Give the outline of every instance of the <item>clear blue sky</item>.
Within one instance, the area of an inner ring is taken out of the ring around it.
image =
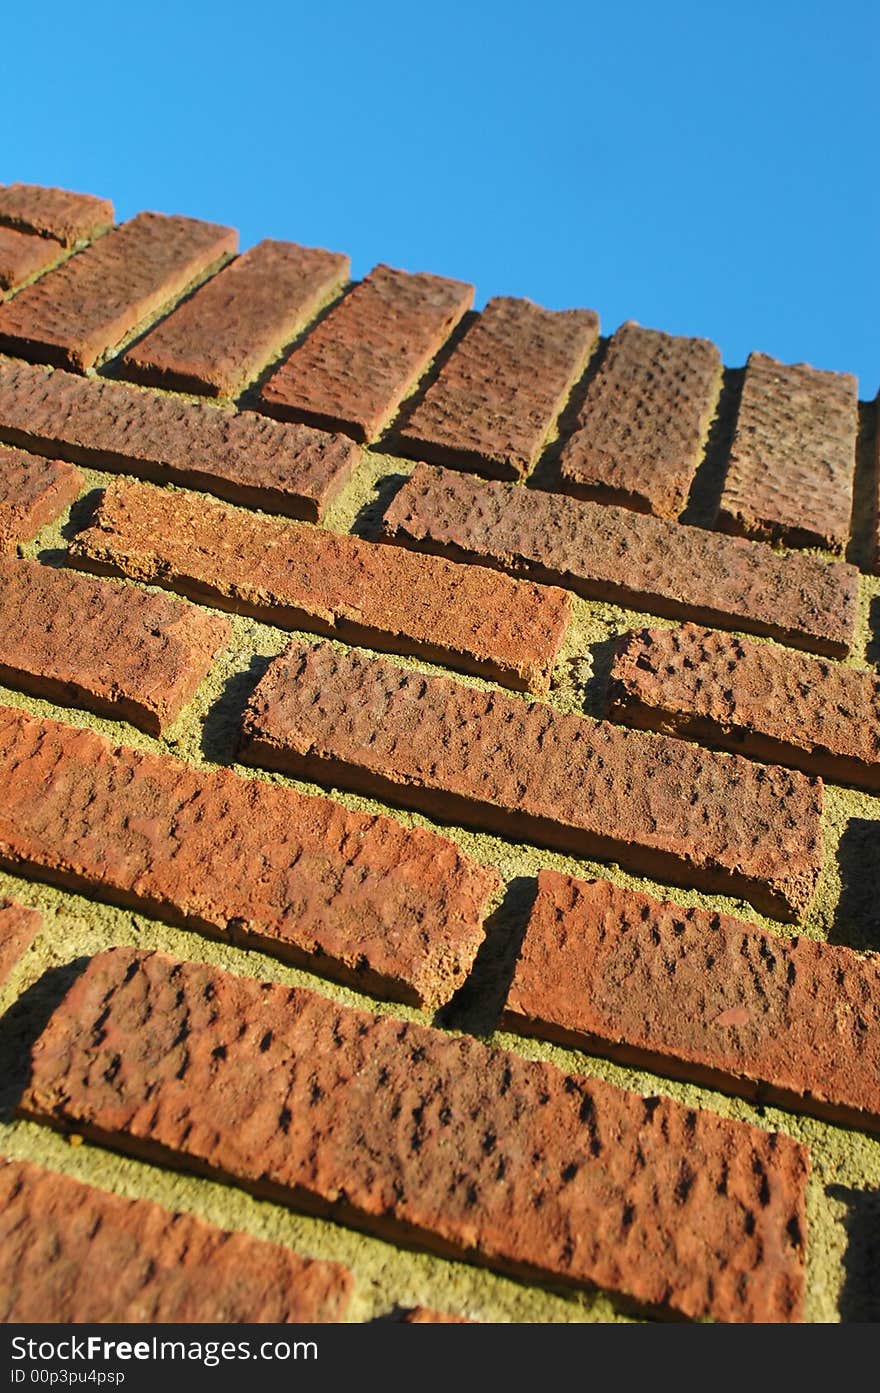
[[[201,216],[237,225],[244,247],[268,235],[350,251],[356,276],[379,260],[473,280],[479,304],[495,293],[524,294],[550,307],[594,306],[607,332],[625,319],[716,339],[730,364],[740,364],[752,348],[859,374],[863,398],[880,387],[880,11],[877,0],[757,0],[618,3],[568,0],[443,0],[438,4],[314,0],[252,4],[99,0],[79,7],[50,1],[5,12],[0,179],[52,183],[110,195],[124,218],[142,207]]]

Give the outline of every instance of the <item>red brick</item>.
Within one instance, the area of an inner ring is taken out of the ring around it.
[[[403,1323],[473,1323],[464,1317],[442,1313],[420,1306],[407,1311],[403,1319]]]
[[[380,796],[443,818],[584,855],[611,859],[649,876],[741,895],[777,917],[796,918],[810,905],[822,865],[821,781],[733,756],[697,750],[687,743],[559,712],[548,705],[464,686],[448,678],[409,672],[357,650],[342,654],[329,645],[294,647],[269,665],[244,715],[244,760]]]
[[[5,983],[16,964],[42,928],[42,918],[39,912],[5,898],[0,898],[0,988]]]
[[[93,525],[75,539],[69,552],[75,564],[158,584],[214,605],[254,616],[281,627],[308,630],[449,664],[524,690],[545,691],[570,615],[570,599],[560,591],[502,578],[483,568],[472,568],[309,526],[277,522],[207,502],[200,496],[119,482],[106,489]]]
[[[784,1135],[771,1135],[662,1098],[647,1098],[426,1027],[346,1008],[312,992],[241,979],[211,967],[119,948],[91,959],[34,1047],[32,1077],[20,1113],[59,1125],[137,1154],[197,1169],[292,1205],[516,1273],[577,1285],[597,1285],[668,1313],[736,1321],[793,1320],[802,1314],[807,1150]]]
[[[80,242],[93,240],[111,227],[115,219],[111,201],[93,195],[74,193],[63,189],[16,183],[0,188],[0,223],[30,233],[53,239],[66,247],[72,247]]]
[[[26,234],[0,226],[0,292],[13,290],[53,264],[59,258],[59,247],[44,238]]]
[[[722,366],[718,348],[704,339],[671,336],[627,322],[614,335],[597,374],[591,384],[573,432],[560,454],[560,487],[575,496],[610,501],[664,518],[676,518],[683,510],[703,452],[706,436],[721,386]]]
[[[346,437],[276,422],[252,412],[235,412],[204,403],[166,397],[118,382],[82,379],[74,375],[0,357],[0,439],[46,454],[58,454],[84,464],[198,488],[242,504],[317,521],[347,481],[359,458],[359,449]]]
[[[794,646],[833,656],[846,656],[853,642],[858,606],[858,571],[847,563],[829,563],[808,555],[778,555],[772,548],[612,506],[606,506],[500,483],[484,483],[450,471],[419,465],[394,499],[385,514],[387,538],[407,545],[568,587],[589,598],[608,600],[641,610],[770,636]]]
[[[154,735],[159,735],[181,712],[208,671],[217,652],[229,642],[229,621],[166,595],[158,595],[28,561],[0,556],[0,681],[61,704],[81,705],[103,714],[127,720]]]
[[[521,478],[534,466],[559,413],[598,339],[598,316],[591,310],[549,312],[526,299],[492,298],[451,355],[397,437],[400,450],[414,457],[507,479]]]
[[[450,841],[422,829],[405,829],[391,818],[348,811],[336,802],[238,776],[227,770],[199,771],[178,760],[119,747],[93,733],[0,707],[0,776],[5,793],[0,810],[0,864],[211,935],[261,949],[374,992],[417,1004],[439,1004],[463,982],[483,937],[482,918],[498,877],[467,859]]]
[[[234,397],[311,320],[324,302],[349,278],[350,257],[281,241],[265,240],[234,261],[134,345],[122,357],[122,375],[140,383],[217,397]]]
[[[0,307],[0,349],[30,359],[84,372],[105,358],[138,328],[145,325],[187,289],[235,251],[238,237],[233,230],[210,223],[143,212],[111,232]]]
[[[718,525],[726,531],[760,539],[781,541],[791,546],[818,546],[840,553],[847,543],[850,527],[858,420],[857,381],[851,374],[818,371],[803,364],[787,366],[764,354],[753,353],[748,360],[727,476],[720,503]]]
[[[511,1029],[552,1039],[638,1066],[873,1131],[880,1130],[880,965],[848,948],[801,938],[784,939],[725,915],[664,903],[604,881],[585,882],[544,870],[539,875],[537,892],[505,1009],[504,1024]]]
[[[141,1199],[122,1198],[31,1163],[0,1159],[0,1321],[7,1323],[254,1323],[333,1322],[343,1319],[354,1283],[351,1274],[341,1265],[303,1258],[278,1245],[226,1230]]]
[[[473,301],[473,286],[426,273],[410,274],[380,264],[350,292],[265,383],[260,394],[264,411],[283,419],[298,420],[326,428],[343,430],[360,442],[376,439]]]
[[[656,730],[812,772],[828,779],[880,791],[880,679],[876,674],[785,651],[773,646],[687,625],[675,630],[639,630],[621,638],[610,677],[608,715],[640,728]]]
[[[57,460],[45,460],[18,450],[0,450],[0,554],[33,539],[43,526],[57,518],[76,497],[85,484],[79,471],[70,465]]]

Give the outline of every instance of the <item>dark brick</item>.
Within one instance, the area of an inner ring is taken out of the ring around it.
[[[464,980],[483,937],[483,916],[497,875],[474,864],[446,839],[421,829],[406,829],[390,818],[349,811],[329,799],[308,796],[224,770],[201,771],[175,759],[118,747],[96,734],[0,707],[0,772],[4,793],[0,816],[0,864],[217,937],[258,948],[377,993],[417,1004],[445,1001]]]
[[[803,364],[787,366],[764,354],[753,353],[748,360],[729,466],[720,503],[718,525],[726,531],[760,539],[781,541],[791,546],[817,546],[841,553],[849,537],[858,424],[857,381],[851,374],[818,371]]]
[[[705,440],[721,386],[722,366],[718,348],[704,339],[671,336],[627,322],[612,337],[607,354],[591,384],[573,432],[562,450],[560,461],[560,487],[576,496],[613,502],[671,520],[683,511],[703,451]]]
[[[608,696],[608,715],[640,728],[656,730],[819,774],[824,778],[880,791],[880,679],[876,674],[793,653],[773,646],[687,625],[675,630],[639,630],[621,638],[614,662]]]
[[[166,595],[159,595],[28,561],[0,556],[0,681],[59,703],[84,706],[100,713],[127,720],[156,736],[181,713],[207,672],[218,651],[229,641],[229,621]]]
[[[357,650],[342,654],[326,643],[313,648],[294,647],[270,664],[245,713],[243,759],[374,794],[440,817],[580,854],[615,860],[645,875],[745,896],[758,907],[781,918],[797,918],[810,904],[822,866],[821,781],[740,758],[698,750],[685,742],[627,730],[491,691],[474,690],[450,679],[409,672]]]
[[[25,232],[53,239],[66,247],[72,247],[80,242],[92,240],[111,228],[115,219],[111,201],[93,195],[74,193],[63,189],[17,183],[0,187],[0,223]]]
[[[600,1286],[667,1313],[734,1321],[795,1320],[802,1315],[807,1150],[795,1142],[661,1098],[647,1098],[426,1027],[347,1008],[311,992],[242,979],[212,968],[125,948],[96,956],[77,980],[34,1048],[32,1076],[19,1111],[146,1157],[195,1168],[278,1200],[467,1259],[565,1284]]]
[[[41,237],[26,234],[0,226],[0,292],[13,290],[53,264],[60,254],[57,245]]]
[[[612,506],[606,506],[500,483],[484,483],[454,472],[419,464],[384,515],[389,540],[567,587],[587,597],[614,601],[640,610],[767,635],[794,646],[833,656],[846,656],[854,638],[858,600],[858,571],[847,563],[829,563],[808,555],[779,555],[772,548]]]
[[[235,251],[238,235],[230,228],[186,218],[143,212],[100,239],[0,307],[0,349],[34,361],[48,363],[83,372],[105,358],[141,326],[146,324],[188,288]]]
[[[351,291],[261,387],[262,409],[282,419],[303,421],[326,428],[343,430],[360,442],[376,439],[473,301],[473,286],[426,273],[410,274],[381,264]]]
[[[880,1130],[880,965],[848,948],[801,938],[785,939],[722,914],[665,903],[603,881],[584,882],[546,870],[539,873],[538,889],[503,1016],[506,1027],[607,1055],[623,1062],[873,1131]]]
[[[346,437],[276,422],[252,412],[236,412],[203,403],[163,396],[121,383],[83,379],[73,375],[0,357],[0,439],[46,454],[59,454],[82,464],[195,487],[245,505],[316,521],[347,481],[359,458],[359,449]]]
[[[57,518],[76,497],[85,484],[79,471],[70,465],[57,460],[46,460],[21,451],[0,449],[0,554],[33,539],[43,526]]]
[[[503,578],[486,569],[468,567],[317,528],[259,518],[189,494],[120,482],[106,489],[93,525],[75,539],[69,551],[74,564],[121,574],[183,592],[192,598],[257,617],[280,627],[309,630],[449,664],[524,690],[546,691],[570,615],[570,599],[560,591]]]
[[[464,336],[397,437],[401,451],[414,457],[512,480],[524,476],[534,466],[559,413],[598,339],[598,316],[591,310],[550,312],[525,299],[497,298],[490,300],[479,318]]]
[[[122,355],[122,375],[144,384],[221,397],[234,397],[311,320],[324,302],[349,278],[350,257],[281,241],[265,240],[234,261]]]
[[[256,1323],[333,1322],[343,1319],[354,1283],[351,1274],[339,1264],[305,1259],[278,1245],[226,1230],[141,1199],[122,1198],[31,1163],[0,1159],[0,1321],[7,1323]]]
[[[42,928],[42,918],[39,912],[6,898],[0,898],[0,988],[5,983],[16,964]]]

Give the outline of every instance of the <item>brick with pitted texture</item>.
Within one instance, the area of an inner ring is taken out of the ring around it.
[[[560,487],[576,496],[610,501],[664,518],[674,519],[683,511],[700,459],[721,386],[722,368],[719,350],[707,340],[673,336],[628,322],[615,333],[560,455]]]
[[[0,357],[0,439],[45,454],[57,454],[82,464],[192,486],[241,504],[316,521],[348,480],[358,460],[360,450],[346,437],[273,421],[253,412],[239,412],[146,391],[126,384],[102,380],[85,380],[72,374]]]
[[[117,583],[0,555],[0,681],[61,704],[81,705],[106,715],[125,719],[156,736],[173,722],[193,695],[220,649],[229,641],[230,625],[224,617],[202,611],[182,600],[121,586]]]
[[[347,1008],[312,992],[239,978],[213,968],[119,947],[90,960],[34,1046],[30,1081],[20,1105],[21,1114],[68,1128],[137,1154],[196,1168],[279,1200],[491,1266],[577,1285],[596,1285],[667,1313],[732,1321],[796,1320],[802,1316],[807,1151],[794,1141],[656,1097],[648,1098],[428,1028]]]
[[[14,290],[53,264],[59,257],[60,251],[57,245],[46,239],[0,226],[0,292]]]
[[[324,302],[348,280],[350,257],[288,242],[265,240],[231,263],[127,351],[122,358],[122,375],[143,384],[220,397],[234,397],[311,320]]]
[[[386,537],[405,545],[479,563],[569,588],[589,598],[612,600],[640,610],[768,635],[792,645],[832,656],[846,656],[853,642],[858,606],[858,572],[854,566],[801,554],[779,555],[769,547],[610,505],[603,505],[501,483],[482,482],[459,473],[418,464],[385,513]]]
[[[198,600],[258,617],[281,627],[304,629],[448,664],[524,690],[547,691],[554,662],[563,641],[570,613],[570,598],[559,590],[499,577],[495,573],[312,527],[258,518],[183,492],[171,493],[148,486],[118,482],[106,489],[93,524],[75,539],[69,551],[74,564],[125,575],[183,592]]]
[[[505,1027],[607,1055],[623,1062],[873,1131],[880,1130],[880,964],[845,947],[803,938],[784,939],[728,916],[693,907],[686,909],[601,880],[586,882],[543,869],[504,1011]]]
[[[16,449],[0,449],[0,554],[34,538],[43,526],[56,519],[77,496],[85,484],[77,468],[58,460],[41,458]]]
[[[232,229],[192,219],[143,212],[106,235],[0,306],[0,349],[34,361],[49,363],[82,372],[94,366],[170,303],[235,251],[238,237]]]
[[[718,525],[727,531],[755,538],[780,541],[791,546],[822,547],[840,553],[849,538],[858,427],[857,381],[851,374],[818,371],[804,364],[786,365],[764,354],[754,352],[748,359],[730,459],[718,514]]]
[[[342,1265],[306,1259],[278,1245],[228,1231],[148,1201],[117,1196],[30,1163],[0,1158],[0,1323],[270,1323],[342,1321],[354,1286],[351,1274]]]
[[[310,334],[261,388],[262,409],[282,419],[303,421],[326,428],[342,429],[361,442],[376,439],[473,301],[473,286],[427,273],[412,274],[380,264],[352,290]]]
[[[356,650],[343,653],[324,643],[308,649],[296,645],[271,663],[245,710],[242,755],[247,761],[367,792],[442,817],[582,854],[612,859],[650,876],[740,894],[779,918],[798,918],[812,900],[822,863],[821,782],[783,769],[762,767],[742,758],[701,751],[686,743],[559,712],[548,705],[467,687],[444,676],[426,677]]]
[[[109,200],[92,195],[72,192],[58,188],[15,183],[0,187],[0,223],[25,232],[52,239],[67,247],[96,238],[113,226],[114,219],[113,205]]]
[[[8,899],[0,897],[0,988],[4,984],[15,966],[42,928],[42,917],[39,912]]]
[[[592,310],[548,311],[527,300],[501,297],[490,300],[476,322],[470,327],[396,437],[400,450],[410,456],[514,480],[528,473],[537,460],[558,415],[598,340],[598,317]]]
[[[674,629],[642,629],[620,638],[608,688],[608,715],[640,728],[656,730],[820,774],[824,778],[880,791],[880,679],[877,674],[786,651],[772,645],[687,625]]]
[[[497,886],[497,875],[474,864],[446,839],[418,828],[408,830],[389,817],[349,811],[336,802],[239,776],[225,769],[203,772],[171,757],[118,747],[96,734],[0,706],[0,864],[246,946],[254,946],[374,992],[417,1004],[445,1001],[463,981],[484,936],[482,915]]]

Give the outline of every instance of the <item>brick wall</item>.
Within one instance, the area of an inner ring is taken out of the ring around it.
[[[871,1267],[880,1227],[880,809],[876,428],[852,378],[752,355],[744,370],[724,369],[713,345],[627,324],[603,338],[593,310],[552,311],[502,298],[474,315],[469,285],[383,266],[352,287],[347,255],[268,240],[240,256],[232,229],[147,212],[116,228],[107,200],[20,185],[0,189],[0,1057],[1,1319],[359,1320],[596,1321],[668,1316],[740,1321],[877,1319]],[[63,1274],[87,1262],[93,1281],[75,1299]]]

